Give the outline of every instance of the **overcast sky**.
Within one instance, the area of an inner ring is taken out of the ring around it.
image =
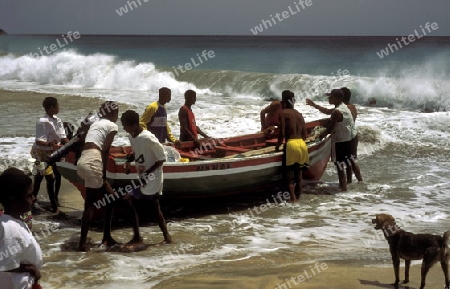
[[[75,30],[83,34],[150,34],[199,35],[253,35],[251,29],[273,16],[276,24],[263,31],[260,35],[410,35],[428,22],[436,22],[439,28],[428,35],[443,36],[450,36],[450,0],[310,0],[312,4],[303,8],[298,4],[300,0],[0,0],[0,28],[11,34],[60,34]],[[287,11],[286,18],[281,21],[275,18],[275,14]],[[127,6],[128,13],[122,12],[122,17],[115,11]],[[137,7],[130,8],[128,2],[135,2]],[[300,9],[299,13],[296,4]]]

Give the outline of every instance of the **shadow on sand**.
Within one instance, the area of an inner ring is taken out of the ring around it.
[[[415,289],[415,287],[406,286],[402,286],[400,283],[398,287],[396,287],[391,283],[392,284],[387,284],[381,283],[378,281],[374,281],[364,280],[358,279],[358,280],[361,284],[362,285],[368,285],[381,288],[388,288],[407,289]]]

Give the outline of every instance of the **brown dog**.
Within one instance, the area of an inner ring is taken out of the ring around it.
[[[396,225],[395,220],[390,214],[377,214],[375,219],[372,220],[376,230],[382,230],[389,245],[393,263],[395,276],[395,287],[398,288],[399,278],[399,272],[400,258],[405,259],[405,277],[404,284],[409,283],[409,271],[411,260],[419,260],[423,259],[421,270],[421,282],[420,289],[424,288],[427,273],[432,266],[439,261],[445,276],[445,288],[450,289],[449,280],[448,267],[450,256],[449,240],[450,238],[450,231],[448,231],[442,236],[427,234],[415,234],[402,230]]]

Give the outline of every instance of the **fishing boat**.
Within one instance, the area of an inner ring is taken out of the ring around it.
[[[277,130],[269,133],[262,132],[218,139],[203,139],[197,147],[194,142],[184,142],[171,146],[170,149],[179,153],[180,159],[173,159],[165,162],[163,167],[164,179],[164,186],[163,190],[164,198],[173,199],[198,198],[207,198],[237,194],[265,189],[279,185],[281,179],[282,157],[282,151],[276,151],[275,146],[277,142]],[[133,165],[131,171],[128,175],[124,169],[127,154],[132,150],[130,146],[113,146],[110,150],[107,166],[107,178],[113,188],[127,190],[141,186]],[[303,179],[308,180],[319,180],[322,176],[330,159],[331,147],[331,141],[329,136],[325,138],[307,142],[310,160],[309,169],[303,173]],[[77,187],[84,197],[85,193],[83,181],[76,173],[76,156],[75,152],[69,152],[57,165],[59,173]],[[314,128],[321,127],[321,119],[306,124],[308,134],[313,134]]]

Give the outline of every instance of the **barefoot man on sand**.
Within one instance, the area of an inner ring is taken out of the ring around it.
[[[306,130],[304,118],[301,113],[294,109],[295,98],[293,93],[288,90],[282,91],[282,100],[283,110],[279,113],[280,123],[281,123],[280,132],[276,148],[277,152],[284,138],[286,142],[284,146],[283,165],[283,178],[284,182],[283,186],[288,189],[292,202],[296,201],[301,195],[302,179],[302,170],[308,169],[309,163],[308,149],[304,140],[306,137]],[[295,185],[291,183],[291,171],[294,171]]]
[[[100,119],[92,124],[87,133],[84,146],[79,160],[77,164],[77,175],[83,179],[86,190],[84,209],[81,221],[81,230],[79,246],[79,251],[90,251],[86,243],[89,229],[94,213],[94,202],[103,197],[104,194],[110,194],[114,195],[114,192],[106,178],[106,169],[109,152],[111,145],[118,130],[118,126],[114,123],[118,120],[118,112],[119,108],[116,102],[107,101],[101,105],[98,114]],[[113,209],[113,205],[108,202],[105,208],[104,229],[102,243],[107,246],[112,246],[118,243],[111,237],[111,225]]]
[[[356,134],[353,117],[351,112],[345,103],[343,102],[344,94],[341,89],[334,89],[329,93],[325,93],[328,97],[329,103],[335,105],[335,108],[331,114],[329,125],[327,126],[327,130],[321,133],[319,137],[322,138],[331,133],[332,147],[332,160],[335,164],[338,171],[339,185],[342,191],[347,191],[346,165],[347,161],[352,159],[352,147],[351,140]]]
[[[358,138],[358,134],[355,127],[353,131],[351,142],[351,157],[346,162],[346,168],[347,184],[352,182],[352,174],[354,173],[358,181],[361,182],[363,181],[359,165],[357,162],[357,154]],[[341,90],[344,95],[343,102],[351,112],[354,122],[356,121],[357,115],[357,110],[355,105],[350,103],[351,93],[350,89],[346,87],[342,87]],[[315,103],[310,99],[306,99],[306,104],[311,106],[317,109],[321,112],[325,114],[331,115],[336,108],[328,108],[320,106]]]
[[[133,154],[129,155],[125,164],[125,169],[128,173],[130,169],[130,162],[134,161],[139,178],[143,179],[143,184],[139,189],[127,194],[124,198],[133,208],[135,215],[135,220],[133,228],[134,232],[133,239],[127,244],[132,245],[142,243],[142,239],[139,232],[139,225],[137,215],[132,203],[133,198],[142,201],[149,201],[153,205],[149,209],[153,209],[156,219],[164,237],[164,243],[172,243],[172,238],[168,231],[165,219],[160,208],[159,198],[162,193],[163,185],[163,164],[166,160],[165,152],[163,147],[160,143],[155,135],[139,126],[139,114],[132,110],[126,110],[121,117],[121,122],[124,129],[129,135],[130,143],[133,149]]]

